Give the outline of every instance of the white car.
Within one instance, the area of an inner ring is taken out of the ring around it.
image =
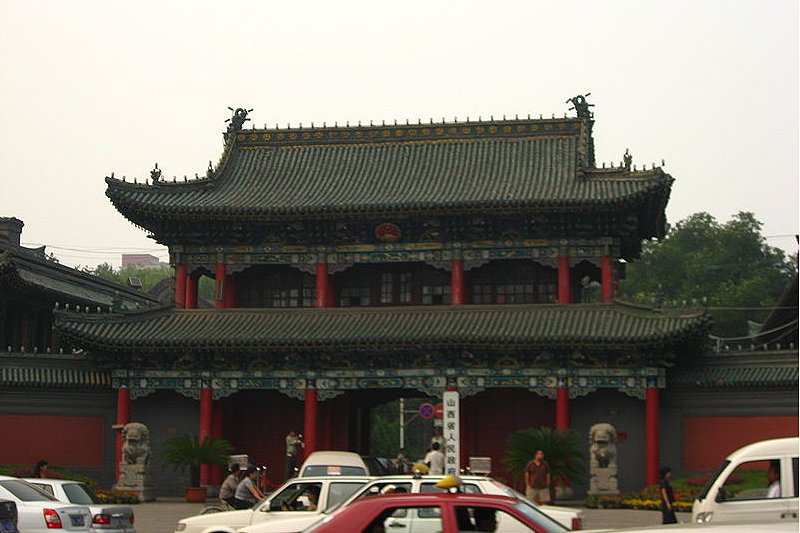
[[[136,533],[134,526],[134,515],[133,510],[130,506],[109,504],[104,504],[99,501],[93,491],[83,483],[68,480],[56,479],[24,478],[28,482],[58,499],[59,501],[88,506],[91,513],[91,530],[100,533]]]
[[[332,509],[346,500],[373,478],[365,476],[320,476],[290,479],[266,498],[257,503],[252,509],[222,512],[195,516],[181,519],[175,529],[176,533],[233,533],[247,526],[260,523],[291,524],[299,521],[306,524],[288,531],[300,531],[321,517],[323,510]],[[285,531],[285,529],[277,528],[269,531]]]
[[[394,492],[421,493],[444,492],[435,485],[445,476],[426,476],[397,475],[374,478],[341,504],[345,506],[360,498],[390,491]],[[265,521],[239,529],[239,533],[296,533],[315,523],[334,510],[329,507],[316,513],[281,517],[277,520]],[[464,493],[502,495],[525,500],[523,495],[498,481],[486,476],[466,475],[460,477],[461,483],[460,490]],[[541,506],[532,504],[539,510],[568,529],[579,530],[583,528],[583,514],[581,510],[563,507],[545,505]]]
[[[68,532],[90,532],[91,517],[88,507],[64,503],[51,496],[21,479],[7,476],[0,476],[0,498],[15,502],[18,514],[18,527],[21,533],[52,533],[53,528]]]

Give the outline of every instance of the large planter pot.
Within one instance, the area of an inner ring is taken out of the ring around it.
[[[185,498],[188,503],[201,503],[205,502],[207,494],[207,487],[187,487],[185,490]]]

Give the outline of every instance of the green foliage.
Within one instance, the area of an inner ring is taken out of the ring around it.
[[[761,232],[762,224],[750,212],[740,212],[725,224],[721,224],[709,213],[701,212],[690,216],[671,228],[663,242],[645,242],[640,259],[628,265],[626,278],[621,285],[622,296],[637,302],[658,305],[662,301],[705,302],[714,321],[714,334],[722,336],[744,336],[748,334],[747,321],[763,322],[797,272],[797,261],[786,258],[782,250],[768,246]]]
[[[200,443],[197,436],[192,437],[184,433],[183,435],[165,440],[163,456],[165,462],[179,470],[189,468],[190,474],[191,486],[195,487],[199,486],[199,470],[201,465],[214,465],[227,466],[232,447],[226,440],[207,437]]]
[[[545,455],[545,461],[549,464],[552,481],[557,485],[568,486],[573,482],[584,480],[586,475],[585,466],[586,457],[580,451],[582,443],[577,433],[571,430],[554,430],[548,427],[521,429],[510,435],[504,463],[506,468],[518,483],[523,483],[525,467],[529,461],[533,459],[536,450],[542,450]]]
[[[147,292],[162,280],[174,276],[172,267],[165,266],[158,268],[143,268],[132,265],[116,270],[108,263],[102,263],[94,268],[84,267],[81,270],[86,273],[92,274],[101,278],[127,287],[129,278],[134,277],[139,278],[142,284],[141,292]]]
[[[378,413],[374,413],[372,421],[371,440],[371,449],[373,455],[380,457],[394,458],[397,454],[399,446],[399,424],[397,418],[392,419],[382,416]]]

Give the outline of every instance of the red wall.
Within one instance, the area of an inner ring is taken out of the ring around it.
[[[104,466],[103,455],[105,443],[104,435],[104,418],[100,416],[60,416],[38,415],[0,415],[0,428],[3,428],[0,440],[0,462],[7,464],[34,465],[39,459],[46,459],[51,465],[73,467],[100,467]]]
[[[738,448],[757,441],[773,438],[798,436],[798,416],[773,416],[771,417],[688,417],[684,419],[684,469],[691,471],[712,470],[718,466],[725,457]]]
[[[462,442],[460,451],[462,464],[467,465],[469,456],[488,456],[492,458],[492,476],[510,484],[513,478],[505,471],[503,464],[509,435],[515,431],[522,428],[554,427],[555,407],[554,402],[523,389],[508,388],[488,390],[473,396],[462,398],[461,405]]]

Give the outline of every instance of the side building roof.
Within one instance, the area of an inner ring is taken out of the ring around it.
[[[130,310],[159,305],[157,300],[137,291],[57,263],[46,258],[43,248],[32,249],[14,245],[0,240],[0,287],[11,287],[23,292],[30,292],[41,295],[51,301],[85,306],[109,308],[113,307]]]

